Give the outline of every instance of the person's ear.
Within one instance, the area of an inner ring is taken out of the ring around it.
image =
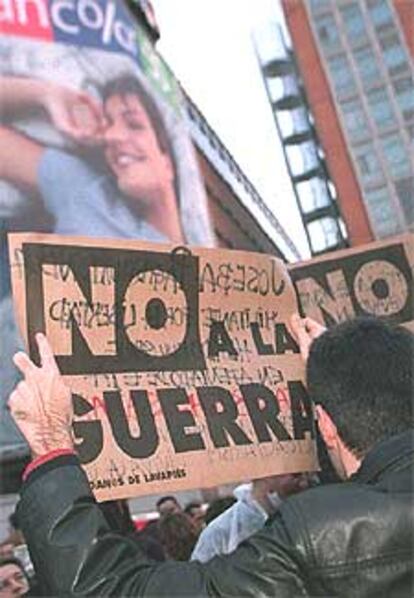
[[[328,449],[331,449],[336,447],[338,439],[338,434],[336,426],[328,414],[321,405],[316,405],[315,409],[317,417],[319,430]]]

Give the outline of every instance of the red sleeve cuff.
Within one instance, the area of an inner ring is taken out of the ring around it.
[[[75,451],[71,449],[57,449],[47,453],[36,458],[28,464],[23,473],[22,479],[24,483],[29,475],[36,469],[42,465],[58,457],[65,455],[76,455]]]

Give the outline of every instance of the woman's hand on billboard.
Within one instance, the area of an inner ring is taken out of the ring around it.
[[[60,132],[66,135],[78,143],[85,144],[98,144],[102,142],[102,134],[104,123],[102,107],[100,103],[87,93],[56,85],[50,85],[47,89],[43,102],[44,106],[48,112],[53,123]]]
[[[290,323],[290,329],[298,343],[303,360],[306,364],[309,354],[310,346],[314,340],[326,331],[326,328],[311,318],[308,317],[302,318],[296,313],[291,316]]]
[[[29,444],[33,458],[41,456],[58,449],[73,449],[72,428],[73,409],[70,390],[65,384],[59,371],[51,348],[45,336],[37,333],[36,337],[42,366],[37,367],[24,352],[15,353],[14,362],[25,378],[18,384],[9,399],[9,408],[17,425]]]

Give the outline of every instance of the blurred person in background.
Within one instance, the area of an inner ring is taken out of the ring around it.
[[[160,539],[165,551],[166,556],[168,560],[185,561],[189,560],[197,540],[198,534],[188,516],[184,512],[174,513],[164,514],[159,521],[159,533]]]
[[[1,598],[11,598],[17,596],[25,596],[29,595],[30,587],[29,580],[22,564],[18,559],[12,558],[4,558],[0,560],[0,594]]]
[[[235,503],[237,499],[233,496],[224,496],[213,500],[208,506],[205,515],[205,525],[207,525],[217,517],[223,513]]]
[[[171,495],[167,495],[169,496],[164,496],[157,500],[156,504],[156,508],[160,516],[161,517],[168,514],[182,513],[182,508],[177,499]]]
[[[184,512],[189,518],[192,523],[195,530],[198,535],[203,528],[205,524],[205,511],[203,505],[198,501],[192,501],[186,505],[184,509]]]

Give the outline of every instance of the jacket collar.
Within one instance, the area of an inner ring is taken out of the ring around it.
[[[414,448],[414,430],[408,430],[408,431],[381,442],[372,449],[363,460],[360,468],[349,480],[361,483],[367,483],[372,482],[386,471],[393,468],[396,464],[409,459],[413,460]]]

